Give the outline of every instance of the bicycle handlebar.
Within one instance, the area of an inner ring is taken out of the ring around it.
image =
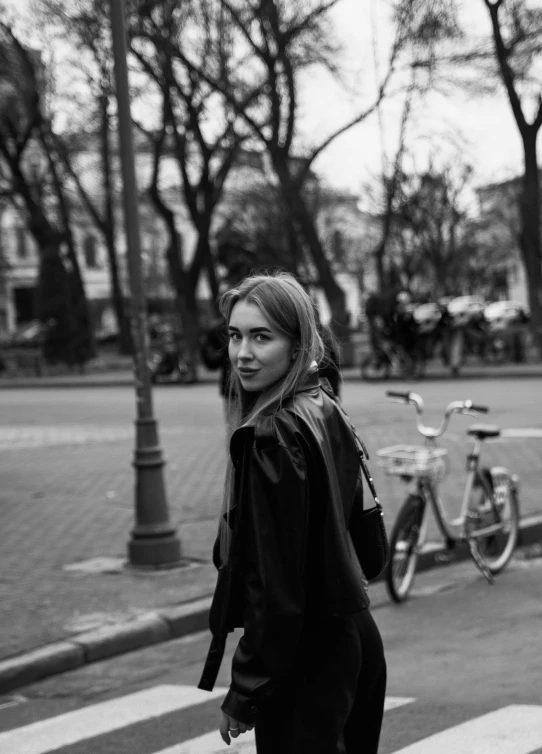
[[[426,438],[436,438],[442,435],[447,428],[451,414],[456,413],[468,414],[474,416],[478,413],[486,413],[490,410],[488,406],[473,404],[471,400],[461,401],[455,401],[451,403],[446,407],[440,427],[435,428],[424,425],[422,421],[424,407],[424,403],[422,397],[415,393],[408,392],[386,391],[386,395],[390,397],[399,399],[407,404],[413,405],[416,410],[416,422],[418,431]]]
[[[472,411],[473,411],[481,413],[486,413],[489,411],[489,407],[480,405],[474,405],[474,404],[470,407]]]

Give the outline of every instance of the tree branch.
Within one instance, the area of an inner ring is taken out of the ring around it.
[[[243,35],[245,39],[256,55],[261,59],[265,59],[265,53],[254,41],[249,31],[241,19],[238,13],[233,9],[228,0],[220,0],[221,5],[226,9]]]
[[[542,95],[539,95],[538,102],[538,110],[532,125],[533,130],[534,128],[535,134],[539,130],[542,125]]]
[[[510,102],[515,119],[521,134],[523,135],[527,132],[528,125],[526,121],[518,94],[515,88],[515,78],[514,73],[508,61],[508,53],[502,35],[499,20],[499,8],[502,4],[502,0],[497,0],[493,3],[488,0],[484,0],[489,11],[493,31],[493,35],[498,62],[504,84],[507,91]]]

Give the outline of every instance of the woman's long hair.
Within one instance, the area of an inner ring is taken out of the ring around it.
[[[251,276],[244,279],[239,286],[224,293],[220,300],[220,309],[228,325],[234,305],[241,301],[245,301],[258,307],[271,326],[289,339],[293,346],[293,356],[289,369],[283,378],[259,393],[247,392],[243,387],[234,369],[230,369],[230,382],[227,398],[231,432],[243,425],[252,425],[263,411],[279,410],[285,397],[295,393],[314,369],[314,362],[320,363],[324,355],[324,346],[317,324],[314,305],[307,293],[291,274],[280,272],[271,274]],[[229,512],[235,503],[233,496],[233,476],[231,460],[228,456],[221,520],[228,522]],[[220,528],[221,557],[223,563],[227,558],[231,528],[223,524]]]

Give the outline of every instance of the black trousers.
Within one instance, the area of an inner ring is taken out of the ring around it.
[[[315,620],[304,630],[300,644],[300,653],[294,671],[273,695],[270,702],[260,709],[255,726],[257,754],[377,754],[383,715],[386,685],[386,667],[381,636],[369,610],[367,609],[353,615],[342,617],[328,617]]]

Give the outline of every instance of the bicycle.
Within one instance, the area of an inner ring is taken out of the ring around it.
[[[479,461],[482,445],[485,439],[499,437],[500,429],[495,425],[473,424],[466,433],[474,438],[474,446],[467,456],[467,476],[460,513],[456,519],[449,520],[438,492],[438,486],[448,472],[449,468],[446,449],[438,447],[436,440],[446,431],[451,415],[457,413],[475,416],[479,413],[488,413],[488,407],[474,404],[470,401],[454,401],[447,406],[440,426],[436,428],[423,425],[424,401],[418,394],[387,391],[386,395],[416,408],[416,429],[425,439],[425,446],[397,445],[380,449],[377,453],[380,465],[386,474],[398,476],[408,483],[415,481],[415,491],[408,494],[396,518],[390,537],[390,559],[385,575],[387,589],[392,600],[399,604],[407,598],[414,580],[418,557],[426,541],[428,525],[428,510],[432,509],[437,524],[449,548],[453,547],[459,542],[466,542],[474,562],[489,583],[493,583],[493,577],[505,567],[516,548],[519,531],[518,477],[503,467],[479,467]]]
[[[416,354],[411,354],[399,344],[382,339],[378,345],[378,349],[364,358],[361,363],[361,378],[366,381],[388,380],[393,374],[406,379],[414,379],[422,377],[425,369],[425,361]]]

